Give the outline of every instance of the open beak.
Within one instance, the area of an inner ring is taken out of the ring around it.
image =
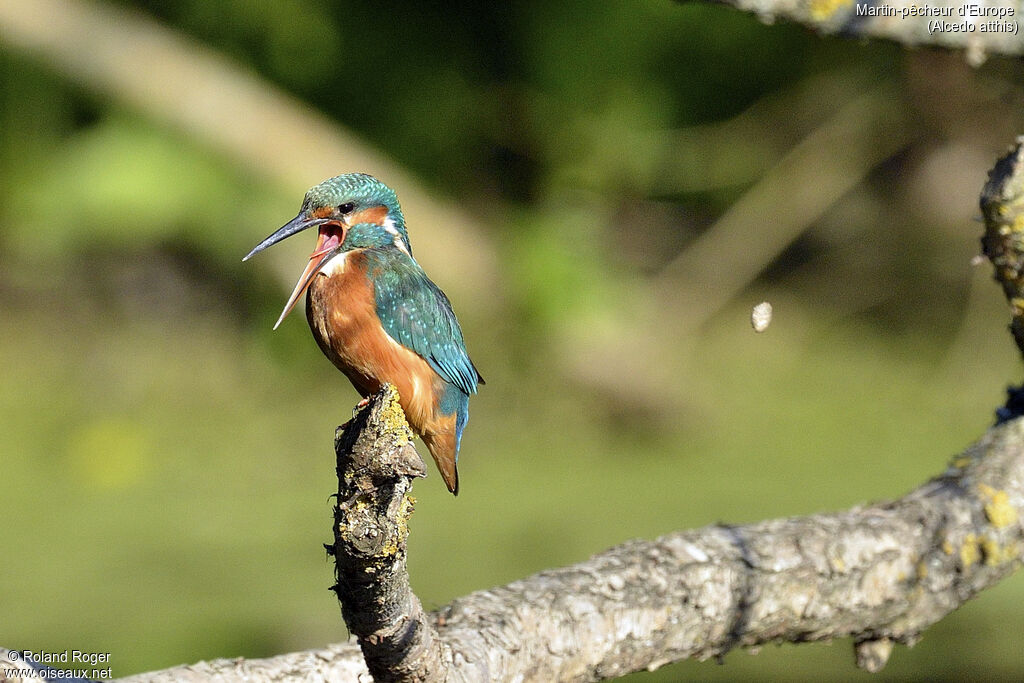
[[[246,261],[256,254],[281,241],[310,227],[316,226],[331,222],[336,222],[336,219],[322,218],[309,219],[305,216],[304,212],[300,212],[297,216],[266,238],[250,251],[242,260]]]
[[[242,260],[247,260],[257,253],[289,237],[310,227],[331,224],[338,226],[339,230],[320,231],[316,247],[298,281],[273,329],[277,328],[294,307],[313,280],[320,268],[333,256],[343,240],[344,234],[344,227],[337,219],[325,218],[310,219],[301,213],[265,239],[249,252]]]

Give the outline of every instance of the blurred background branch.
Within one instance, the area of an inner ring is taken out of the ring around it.
[[[670,310],[676,326],[672,335],[685,338],[714,316],[756,279],[764,269],[820,219],[822,215],[868,175],[871,170],[909,143],[912,133],[902,111],[893,106],[892,93],[874,89],[841,106],[835,115],[794,145],[779,162],[765,172],[723,215],[685,250],[662,269],[653,284],[664,310]]]
[[[234,161],[290,189],[297,200],[306,189],[331,176],[358,170],[375,175],[394,187],[400,187],[403,207],[416,235],[417,255],[429,267],[451,269],[466,274],[451,285],[456,288],[472,282],[474,289],[492,290],[496,285],[493,249],[463,209],[434,195],[403,168],[309,106],[283,92],[254,73],[181,34],[169,30],[138,12],[88,0],[35,0],[31,3],[13,2],[0,6],[0,41],[34,55],[78,81],[112,97],[215,148]]]
[[[614,329],[604,329],[604,346],[595,340],[573,339],[566,348],[567,363],[586,381],[611,387],[620,381],[621,366],[616,359],[628,357],[636,342],[628,333],[629,328],[657,329],[643,343],[662,347],[646,357],[651,362],[630,366],[639,386],[658,391],[658,402],[671,405],[672,387],[658,380],[664,376],[661,360],[671,348],[678,354],[681,347],[698,338],[697,332],[750,285],[775,260],[877,166],[910,143],[912,132],[902,112],[893,105],[892,93],[877,88],[841,104],[834,116],[809,132],[758,178],[721,216],[652,278],[646,299],[657,302],[656,307],[637,310],[637,315],[621,315]],[[711,157],[718,152],[709,148],[704,156]],[[589,349],[585,356],[579,353],[580,347]]]

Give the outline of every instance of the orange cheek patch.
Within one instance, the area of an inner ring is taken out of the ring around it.
[[[328,218],[332,216],[334,211],[334,207],[323,207],[315,209],[311,213],[312,218]]]
[[[364,223],[370,223],[378,225],[383,224],[388,215],[388,209],[384,206],[375,206],[361,211],[351,215],[348,222],[352,225]]]

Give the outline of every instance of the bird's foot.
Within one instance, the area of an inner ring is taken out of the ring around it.
[[[370,398],[368,397],[363,399],[357,404],[353,410],[353,418],[347,421],[338,428],[341,431],[347,430],[350,426],[359,410],[363,408],[369,404]]]

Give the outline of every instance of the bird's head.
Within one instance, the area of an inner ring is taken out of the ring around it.
[[[314,226],[318,226],[318,240],[310,259],[274,328],[277,328],[312,282],[317,273],[332,259],[353,249],[373,247],[398,249],[411,257],[411,250],[401,210],[395,192],[372,176],[359,173],[350,173],[328,179],[310,189],[306,194],[299,214],[256,246],[242,260],[247,260],[257,253],[297,233]]]

